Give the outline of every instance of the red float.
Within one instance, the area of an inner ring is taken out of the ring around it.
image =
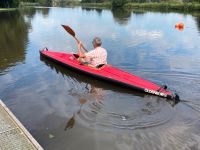
[[[182,23],[177,23],[175,26],[175,28],[181,31],[184,29],[184,24]]]

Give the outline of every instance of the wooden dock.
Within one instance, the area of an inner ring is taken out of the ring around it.
[[[43,149],[39,144],[32,136],[27,130],[14,115],[0,99],[0,150],[43,150]]]

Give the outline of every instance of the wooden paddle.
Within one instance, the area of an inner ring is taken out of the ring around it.
[[[63,25],[61,26],[72,36],[73,36],[77,43],[81,42],[80,41],[76,36],[75,32],[73,31],[74,30],[69,27],[70,26]],[[89,51],[82,45],[83,49],[87,52]]]

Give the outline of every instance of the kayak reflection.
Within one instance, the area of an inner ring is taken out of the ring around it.
[[[41,60],[48,66],[49,66],[59,74],[61,74],[65,79],[67,76],[67,81],[71,82],[72,87],[68,90],[68,94],[74,97],[78,100],[79,104],[79,108],[68,118],[64,128],[65,131],[74,128],[76,123],[81,124],[90,128],[107,129],[113,130],[113,128],[118,129],[128,129],[145,128],[159,125],[169,121],[171,116],[173,115],[172,107],[167,106],[166,101],[159,97],[151,95],[146,95],[142,93],[136,92],[132,90],[124,88],[103,82],[87,76],[83,74],[80,74],[58,65],[41,56]],[[133,107],[125,104],[128,102],[122,103],[126,99],[120,98],[120,95],[134,97],[133,101],[138,99],[138,101],[132,103]],[[172,100],[167,102],[172,106],[176,105]],[[111,101],[108,94],[113,93]],[[116,92],[116,102],[114,97]],[[117,100],[122,101],[117,103]],[[120,106],[123,104],[124,108]],[[116,107],[121,107],[119,109]],[[112,107],[109,106],[112,105]],[[165,116],[162,115],[165,114]]]
[[[143,93],[135,91],[131,89],[118,86],[114,84],[110,84],[106,82],[102,82],[92,77],[90,77],[84,74],[81,74],[59,65],[54,62],[53,62],[46,58],[41,55],[40,58],[46,65],[51,67],[51,69],[55,69],[57,73],[61,73],[63,77],[65,75],[71,78],[72,79],[71,82],[81,83],[85,83],[86,85],[84,91],[88,93],[92,94],[92,96],[97,97],[94,99],[102,99],[102,94],[103,96],[104,91],[109,90],[115,91],[117,92],[131,94],[135,96],[151,98],[156,96]],[[170,103],[173,107],[174,106],[179,102],[173,100],[167,99],[165,100]],[[73,91],[69,91],[70,96],[77,93],[73,93]],[[157,99],[162,99],[163,101],[163,98],[159,98]],[[75,83],[74,84],[75,86]]]
[[[106,82],[101,82],[101,81],[91,77],[87,76],[88,75],[78,73],[67,68],[65,68],[59,65],[54,62],[53,62],[42,56],[40,56],[41,61],[42,61],[48,66],[52,69],[56,71],[58,73],[62,74],[63,77],[66,76],[74,80],[71,80],[71,82],[81,83],[85,83],[86,85],[84,89],[84,93],[85,92],[92,94],[96,96],[101,94],[97,94],[98,93],[100,93],[106,90],[110,90],[122,93],[132,94],[136,96],[142,97],[147,96],[150,98],[151,97],[156,97],[153,95],[147,95],[143,93],[137,92],[128,88],[121,87],[114,84],[110,84]],[[77,94],[72,92],[74,91],[69,91],[69,94]],[[96,95],[94,94],[96,93]]]

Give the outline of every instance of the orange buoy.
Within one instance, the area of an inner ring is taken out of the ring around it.
[[[179,30],[183,30],[184,28],[184,24],[182,23],[177,23],[175,26],[175,28]]]

